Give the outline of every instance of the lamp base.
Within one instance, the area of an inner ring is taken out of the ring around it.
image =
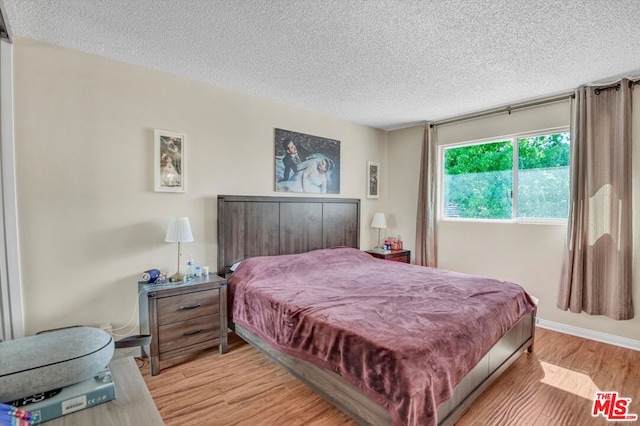
[[[170,277],[169,276],[169,281],[172,282],[179,282],[184,281],[184,274],[180,273],[181,272],[177,272]]]

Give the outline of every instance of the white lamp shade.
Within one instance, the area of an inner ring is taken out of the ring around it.
[[[376,228],[385,228],[387,227],[385,215],[384,213],[375,213],[371,224],[371,227]]]
[[[190,242],[194,241],[188,217],[172,218],[165,237],[165,242]]]

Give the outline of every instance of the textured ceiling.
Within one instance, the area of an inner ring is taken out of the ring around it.
[[[393,129],[569,91],[582,84],[624,75],[640,75],[640,0],[441,0],[437,1],[382,0],[3,0],[12,34],[172,73],[308,110],[383,129]]]

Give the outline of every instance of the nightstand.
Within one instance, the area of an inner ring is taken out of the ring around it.
[[[410,263],[411,256],[410,254],[410,250],[393,250],[389,253],[381,253],[374,250],[369,250],[365,252],[374,257],[381,259],[405,263]]]
[[[211,274],[207,276],[197,277],[186,283],[147,284],[139,282],[139,303],[140,333],[152,335],[151,344],[144,346],[144,350],[150,357],[151,375],[157,375],[160,370],[184,361],[200,351],[218,345],[221,354],[227,353],[227,315],[226,280],[216,275]]]

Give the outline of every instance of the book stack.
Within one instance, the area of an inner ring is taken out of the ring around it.
[[[31,423],[36,424],[69,414],[90,407],[115,399],[116,395],[115,388],[109,368],[105,367],[93,377],[78,383],[54,390],[34,395],[10,402],[7,404],[31,413]]]
[[[376,247],[371,250],[371,251],[382,254],[387,254],[391,253],[391,250],[383,247]]]

